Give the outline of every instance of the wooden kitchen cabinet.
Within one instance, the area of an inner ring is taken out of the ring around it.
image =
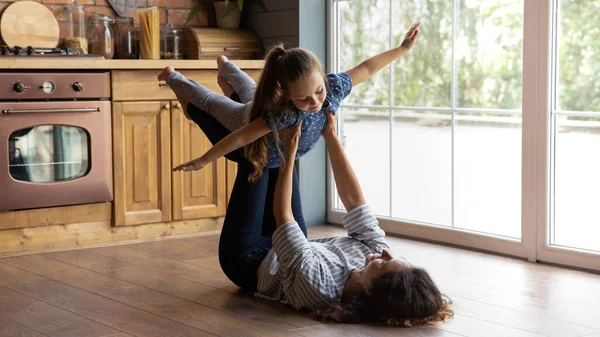
[[[156,78],[158,72],[154,70],[118,70],[112,72],[114,147],[114,222],[116,226],[144,224],[220,217],[225,215],[237,169],[237,164],[222,158],[199,171],[185,172],[172,172],[172,167],[200,156],[213,146],[199,127],[185,118],[181,105],[175,99],[174,93],[168,86],[160,85]],[[215,91],[220,91],[216,82],[217,70],[185,70],[181,73]],[[260,69],[245,70],[252,78],[257,79],[260,74]]]
[[[113,103],[114,210],[114,222],[115,226],[132,225],[171,221],[171,146],[170,142],[171,122],[170,118],[171,112],[169,101],[157,101],[155,102],[119,102]]]
[[[173,198],[173,220],[182,220],[221,216],[225,215],[227,198],[226,158],[221,158],[199,171],[181,172],[173,172],[172,176]],[[208,139],[196,124],[185,117],[180,103],[173,100],[171,114],[171,126],[172,164],[175,166],[201,156],[213,146]]]
[[[180,103],[176,101],[158,101],[154,102],[113,102],[114,154],[114,175],[115,179],[114,206],[114,225],[119,226],[217,217],[225,215],[227,199],[227,179],[225,158],[220,159],[201,170],[188,172],[172,172],[172,167],[200,156],[213,146],[197,125],[186,119]]]

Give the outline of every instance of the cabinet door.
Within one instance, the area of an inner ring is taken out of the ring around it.
[[[161,222],[171,221],[171,167],[170,144],[170,102],[126,102],[113,104],[114,164],[114,192],[115,226]]]
[[[226,210],[226,171],[225,158],[221,158],[199,171],[173,172],[172,176],[173,194],[173,220],[181,220],[223,216]],[[179,102],[173,101],[172,118],[171,122],[172,128],[172,162],[174,166],[198,157],[205,153],[212,145],[208,139],[197,125],[186,118]]]

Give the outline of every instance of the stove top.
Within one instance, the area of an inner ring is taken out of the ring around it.
[[[26,47],[15,46],[11,48],[5,45],[0,45],[0,57],[4,57],[8,56],[13,57],[30,57],[28,56],[37,57],[81,57],[96,58],[103,59],[103,56],[95,55],[83,54],[83,49],[79,48],[35,48],[30,46]]]

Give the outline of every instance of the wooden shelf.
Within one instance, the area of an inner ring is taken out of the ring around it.
[[[0,60],[0,69],[102,69],[110,70],[117,69],[161,69],[169,65],[177,69],[217,69],[216,60],[104,60],[80,58],[46,58],[24,57],[2,57]],[[243,69],[262,69],[264,62],[263,60],[230,60]]]

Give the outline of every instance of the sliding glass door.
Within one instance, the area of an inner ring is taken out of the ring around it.
[[[596,269],[600,247],[600,210],[593,205],[600,203],[600,178],[592,173],[600,171],[600,80],[596,79],[600,65],[600,40],[594,42],[594,19],[582,20],[585,15],[593,16],[600,0],[578,2],[558,0],[553,4],[548,1],[420,0],[408,2],[396,0],[330,1],[329,72],[341,72],[380,52],[400,44],[407,29],[416,21],[421,22],[421,34],[414,48],[370,80],[354,88],[339,111],[338,130],[369,203],[380,218],[380,225],[389,232],[494,251],[535,260],[544,260]],[[331,178],[328,220],[338,223],[345,212],[335,192]]]

